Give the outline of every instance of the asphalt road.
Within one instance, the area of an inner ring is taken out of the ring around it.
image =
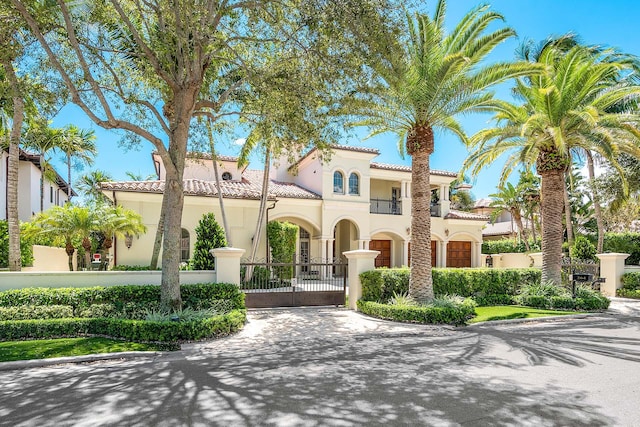
[[[292,426],[419,425],[523,426],[640,425],[640,303],[615,302],[611,313],[585,318],[520,324],[482,325],[460,328],[394,324],[375,320],[344,309],[326,308],[250,311],[248,326],[237,335],[209,343],[188,345],[181,351],[148,358],[65,365],[0,372],[0,426],[220,425],[225,426],[266,425]]]

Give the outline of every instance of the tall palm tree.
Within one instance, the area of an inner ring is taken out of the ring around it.
[[[128,235],[133,236],[138,236],[146,232],[147,229],[143,222],[141,215],[134,211],[119,206],[103,206],[99,214],[101,219],[97,229],[106,237],[103,243],[103,247],[107,252],[112,246],[114,237],[120,238],[124,238]]]
[[[431,195],[429,158],[434,151],[434,135],[437,130],[451,132],[465,143],[468,138],[455,116],[465,113],[485,111],[492,107],[493,93],[487,90],[494,84],[531,72],[537,67],[522,63],[500,63],[482,66],[482,62],[497,45],[516,34],[509,28],[501,28],[491,32],[486,30],[504,17],[485,6],[476,7],[466,14],[450,34],[444,28],[446,0],[439,0],[432,18],[420,13],[408,18],[408,40],[396,40],[383,46],[378,56],[369,65],[372,69],[374,82],[371,88],[356,96],[350,112],[361,119],[353,123],[371,128],[371,136],[388,132],[397,134],[400,153],[406,152],[412,156],[412,220],[411,225],[412,265],[409,293],[419,301],[426,302],[433,298],[431,267],[431,231],[430,208]]]
[[[44,186],[45,180],[55,183],[55,173],[51,165],[48,160],[47,154],[53,150],[57,149],[62,130],[57,128],[51,128],[46,120],[39,118],[33,121],[29,125],[24,137],[26,147],[36,151],[39,157],[40,168],[41,172],[40,185],[40,212],[44,211]]]
[[[497,127],[482,130],[471,138],[472,152],[465,162],[465,168],[471,168],[474,175],[505,153],[509,155],[502,172],[504,180],[516,166],[523,164],[527,167],[535,166],[541,178],[541,209],[543,224],[543,263],[542,280],[560,284],[561,280],[562,214],[565,174],[572,162],[570,150],[579,148],[591,150],[616,165],[616,153],[623,151],[638,155],[640,151],[635,143],[639,116],[632,113],[608,113],[607,108],[626,98],[640,95],[640,88],[620,78],[635,67],[635,58],[618,54],[610,50],[600,51],[596,49],[578,45],[568,36],[545,43],[534,55],[526,57],[545,66],[545,73],[518,80],[513,93],[523,102],[519,105],[498,101],[499,109],[494,118],[497,122]]]
[[[112,177],[108,172],[100,170],[95,170],[81,176],[77,184],[78,188],[83,195],[85,197],[97,204],[103,204],[108,202],[108,199],[104,196],[100,190],[99,185],[102,182],[107,182],[112,181]]]
[[[67,166],[67,176],[69,189],[68,198],[70,201],[73,193],[72,188],[71,175],[72,161],[74,160],[82,164],[90,165],[93,164],[93,159],[97,153],[97,149],[95,143],[96,136],[93,130],[83,130],[74,125],[68,125],[59,133],[56,148],[65,154]]]
[[[489,195],[493,200],[490,205],[495,209],[491,216],[492,222],[503,212],[509,212],[518,229],[519,238],[524,242],[527,251],[530,250],[528,239],[522,219],[522,214],[525,202],[522,192],[511,183],[506,183],[505,185],[499,188],[499,192]]]

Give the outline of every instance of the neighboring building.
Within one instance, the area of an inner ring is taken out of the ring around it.
[[[493,223],[489,222],[483,229],[482,232],[483,240],[487,241],[491,240],[512,239],[516,238],[518,236],[519,230],[517,225],[513,219],[511,213],[507,211],[503,211],[495,220]],[[484,215],[488,217],[497,209],[491,206],[493,200],[488,198],[483,198],[476,201],[473,210],[474,214]],[[524,218],[522,219],[524,227],[530,227],[530,222]]]
[[[33,215],[40,212],[40,182],[43,176],[40,161],[40,156],[20,150],[20,156],[18,178],[18,208],[20,221],[29,221]],[[53,206],[62,206],[68,201],[69,185],[55,170],[55,183],[45,178],[43,206],[45,210]],[[0,219],[6,220],[8,216],[7,196],[8,184],[8,153],[2,149],[0,157]]]
[[[323,162],[318,151],[313,149],[293,164],[283,160],[273,166],[270,175],[268,220],[289,221],[300,226],[297,252],[301,260],[341,258],[343,251],[371,248],[382,252],[376,260],[376,266],[401,266],[410,264],[411,168],[406,166],[377,163],[372,161],[380,152],[375,149],[334,145],[334,153],[329,160]],[[469,267],[481,265],[482,228],[488,220],[487,216],[450,210],[448,197],[450,184],[456,177],[456,173],[431,170],[431,184],[436,202],[432,206],[432,261],[434,266]],[[101,184],[102,192],[117,203],[142,214],[148,233],[133,241],[129,250],[121,240],[115,244],[115,263],[120,264],[145,265],[149,263],[162,200],[165,172],[159,157],[154,153],[153,159],[160,180],[139,182],[106,182]],[[249,252],[257,219],[263,172],[254,170],[238,170],[235,157],[219,156],[221,187],[233,246],[245,249]],[[194,230],[203,214],[213,211],[218,221],[222,223],[210,155],[189,154],[185,168],[182,258],[187,261],[193,252],[195,237]],[[260,240],[260,257],[265,258],[266,242],[263,228]]]

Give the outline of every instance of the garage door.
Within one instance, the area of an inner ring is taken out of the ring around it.
[[[436,267],[436,260],[437,262],[436,253],[436,246],[437,242],[432,240],[431,243],[431,263],[432,267]],[[411,264],[411,243],[409,243],[408,246],[408,257],[409,267]]]
[[[471,267],[471,242],[465,241],[449,241],[447,248],[447,267]]]
[[[376,257],[375,262],[375,267],[386,267],[391,268],[391,240],[371,240],[369,243],[369,250],[375,250],[380,251],[380,254]]]

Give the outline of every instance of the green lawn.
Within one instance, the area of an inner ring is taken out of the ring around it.
[[[95,338],[72,338],[40,340],[14,341],[4,342],[0,343],[0,362],[35,359],[50,358],[68,356],[77,356],[91,354],[120,352],[125,351],[155,351],[160,349],[156,346],[152,344],[135,343],[97,337]]]
[[[477,316],[469,321],[469,323],[476,323],[486,321],[531,318],[575,314],[577,312],[539,309],[521,306],[487,306],[485,307],[477,307],[476,312]]]

